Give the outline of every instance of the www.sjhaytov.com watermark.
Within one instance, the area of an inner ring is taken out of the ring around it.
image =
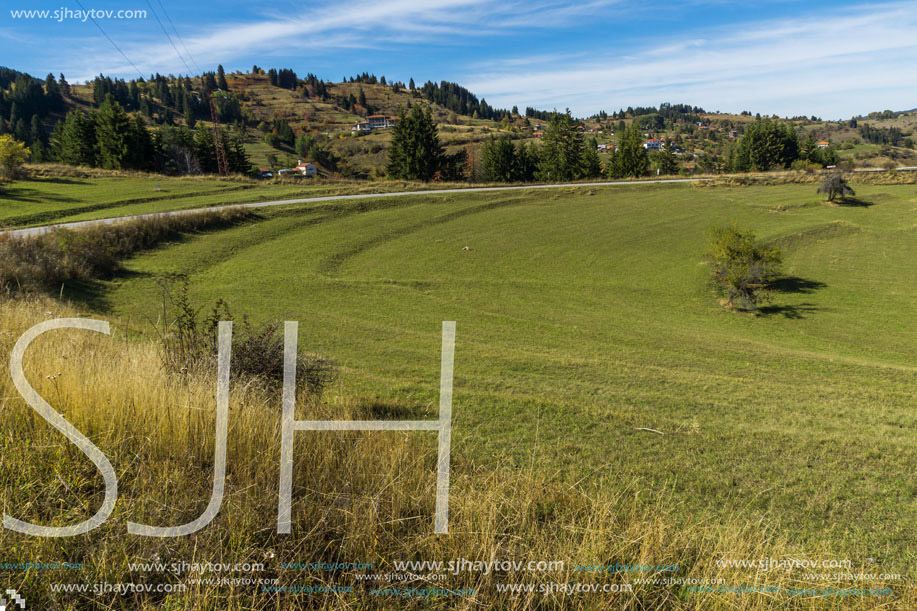
[[[10,14],[13,19],[35,19],[53,21],[60,23],[67,21],[78,21],[85,22],[91,19],[125,19],[147,19],[147,11],[142,9],[135,10],[131,9],[112,10],[92,9],[72,9],[63,6],[55,10],[47,9],[42,10],[30,9],[11,9]]]

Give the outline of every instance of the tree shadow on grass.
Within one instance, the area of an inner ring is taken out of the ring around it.
[[[806,303],[794,305],[773,305],[760,307],[757,313],[761,316],[770,316],[781,315],[786,318],[793,319],[800,319],[805,318],[805,315],[820,310],[815,304]]]
[[[839,207],[870,207],[876,204],[857,197],[849,197],[849,196],[844,199],[830,202],[824,202],[828,204]]]
[[[73,202],[78,201],[76,198],[57,194],[51,194],[31,188],[13,186],[15,187],[4,189],[0,194],[0,199],[5,199],[15,201],[36,203],[37,202]]]
[[[783,276],[771,283],[770,288],[774,293],[785,294],[810,294],[827,286],[825,283],[796,276]],[[758,309],[758,315],[765,316],[781,315],[786,318],[795,319],[800,319],[811,313],[821,309],[812,303],[791,304],[782,305],[776,304],[763,306]]]
[[[783,276],[771,283],[770,288],[774,291],[780,293],[792,293],[809,294],[826,286],[823,282],[807,279],[796,276]]]
[[[424,406],[399,400],[373,398],[362,403],[358,407],[358,411],[367,414],[371,419],[378,420],[402,420],[419,419],[426,418]]]
[[[60,184],[77,184],[81,185],[88,184],[89,180],[83,179],[66,177],[48,176],[44,176],[40,177],[36,177],[29,179],[33,181]]]

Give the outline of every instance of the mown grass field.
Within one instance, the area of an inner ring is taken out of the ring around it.
[[[87,537],[100,551],[92,553],[79,542],[16,545],[24,552],[91,558],[94,576],[122,571],[126,561],[156,553],[180,559],[255,559],[270,551],[284,562],[462,558],[556,558],[570,563],[669,562],[682,566],[678,576],[723,577],[730,586],[864,587],[865,583],[803,581],[798,573],[716,569],[714,558],[847,558],[858,571],[900,573],[904,580],[887,582],[895,596],[849,598],[748,594],[695,594],[679,588],[638,587],[632,595],[583,597],[498,596],[494,582],[583,581],[583,574],[462,576],[448,584],[482,588],[477,599],[394,601],[368,597],[289,597],[203,588],[195,596],[142,599],[146,609],[163,600],[177,608],[471,608],[480,602],[503,608],[868,608],[882,604],[904,609],[915,603],[917,487],[911,474],[917,459],[915,288],[917,188],[913,185],[857,185],[857,206],[823,205],[812,183],[762,186],[667,185],[435,195],[273,208],[245,225],[194,235],[132,258],[118,277],[62,289],[75,308],[103,315],[128,337],[151,336],[162,307],[162,279],[184,274],[195,302],[208,308],[218,297],[254,321],[299,320],[301,347],[337,360],[341,378],[322,403],[300,406],[325,418],[436,418],[441,320],[457,321],[452,451],[454,520],[449,538],[431,537],[434,442],[420,433],[298,434],[293,540],[273,536],[280,393],[250,396],[240,389],[231,409],[229,497],[216,523],[199,536],[150,544],[120,536],[124,518],[167,524],[195,518],[209,493],[210,381],[171,381],[158,372],[146,341],[92,349],[93,377],[107,376],[89,402],[77,387],[41,382],[123,468],[127,498],[114,523]],[[771,304],[758,316],[728,312],[717,302],[700,259],[706,229],[734,222],[781,246],[787,274]],[[11,472],[15,461],[3,464],[17,509],[45,485],[54,487],[48,501],[27,505],[19,515],[74,521],[74,513],[56,513],[94,489],[91,464],[78,481],[59,486],[47,470],[68,468],[58,455]],[[36,379],[61,368],[72,381],[83,364],[72,347],[47,344],[36,360]],[[42,303],[6,319],[3,346],[51,306]],[[43,432],[28,453],[52,452]],[[305,572],[294,583],[319,583],[325,577]]]
[[[510,459],[520,468],[534,461],[563,480],[612,473],[619,485],[644,490],[649,497],[671,488],[686,512],[743,513],[789,530],[801,544],[828,540],[850,553],[880,558],[901,569],[912,567],[917,495],[906,466],[917,464],[914,355],[917,351],[914,261],[917,194],[912,186],[860,186],[859,197],[870,206],[838,207],[822,205],[810,185],[699,189],[680,185],[525,194],[485,194],[291,208],[245,227],[207,235],[135,258],[124,277],[96,286],[88,294],[97,308],[142,327],[144,317],[155,317],[160,296],[157,280],[167,273],[187,274],[194,298],[204,305],[223,297],[237,313],[268,321],[300,320],[304,346],[339,360],[346,367],[345,383],[353,392],[378,394],[416,415],[432,415],[435,388],[439,321],[457,320],[456,451],[482,461]],[[762,238],[782,245],[790,278],[762,317],[725,312],[712,295],[700,257],[706,228],[731,221],[756,230]],[[662,436],[640,431],[639,426],[664,431]]]
[[[332,195],[418,190],[441,187],[466,187],[467,183],[457,184],[445,183],[422,185],[400,181],[312,180],[300,177],[259,181],[240,177],[221,178],[213,176],[189,177],[170,177],[159,175],[36,165],[29,170],[33,175],[25,180],[18,180],[0,189],[0,230],[57,223],[263,201]]]

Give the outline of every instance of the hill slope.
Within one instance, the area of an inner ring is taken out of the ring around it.
[[[900,465],[916,462],[913,356],[917,351],[912,263],[917,257],[913,220],[917,205],[912,186],[860,186],[857,193],[870,207],[833,207],[820,204],[810,185],[697,189],[685,186],[576,190],[547,194],[468,194],[309,207],[271,214],[259,223],[193,239],[133,259],[125,276],[97,285],[92,303],[115,315],[141,321],[158,298],[158,279],[169,273],[189,274],[193,298],[203,305],[225,297],[233,310],[266,321],[299,320],[303,345],[340,361],[345,389],[402,406],[413,417],[430,417],[435,404],[429,390],[438,376],[437,345],[440,320],[457,320],[455,447],[457,465],[510,462],[521,470],[534,461],[564,481],[576,481],[597,469],[613,478],[620,490],[672,491],[683,515],[740,515],[776,528],[802,544],[826,543],[839,554],[860,558],[877,549],[901,571],[913,571],[905,553],[917,532],[917,519],[900,508],[913,489]],[[790,278],[762,317],[750,317],[724,311],[712,295],[699,257],[706,228],[735,220],[784,248]],[[641,427],[663,431],[662,436],[640,432]]]

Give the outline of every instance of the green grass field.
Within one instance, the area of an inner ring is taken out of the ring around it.
[[[300,177],[264,181],[236,178],[222,179],[214,176],[194,177],[173,177],[129,173],[95,176],[80,176],[81,170],[66,170],[59,176],[53,175],[60,166],[51,167],[35,166],[44,174],[4,185],[0,191],[0,230],[49,224],[242,203],[332,195],[414,190],[442,187],[469,186],[466,184],[432,184],[422,185],[396,181],[313,180]]]
[[[139,330],[147,330],[161,308],[160,279],[170,273],[188,274],[193,299],[202,306],[226,298],[234,313],[262,321],[300,320],[301,342],[307,349],[335,358],[342,367],[342,391],[395,406],[396,418],[435,416],[440,320],[457,320],[453,461],[459,474],[465,465],[538,470],[557,482],[604,479],[648,502],[670,495],[680,516],[708,516],[710,528],[737,516],[779,530],[800,549],[823,545],[857,562],[873,557],[886,569],[917,576],[913,542],[917,536],[917,485],[914,481],[917,378],[917,274],[917,189],[913,186],[856,186],[859,206],[823,205],[813,185],[707,187],[661,185],[383,199],[273,209],[256,222],[170,244],[131,259],[119,278],[64,290],[64,294]],[[729,312],[717,303],[700,257],[707,228],[734,221],[783,248],[787,276],[769,307],[759,316]]]

